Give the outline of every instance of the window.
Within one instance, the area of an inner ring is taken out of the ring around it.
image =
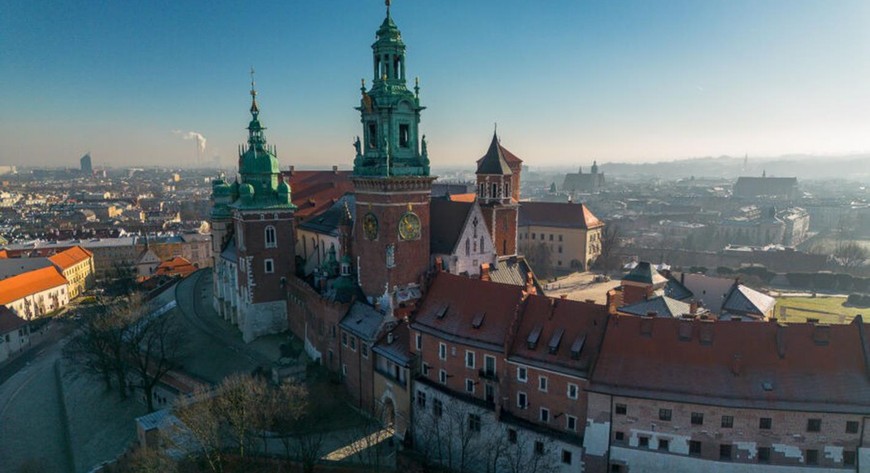
[[[471,351],[466,351],[465,363],[465,367],[473,369],[475,368],[475,353]]]
[[[347,374],[347,366],[346,364],[342,364],[342,374],[346,376]]]
[[[475,432],[480,432],[481,428],[481,419],[479,415],[475,414],[468,414],[468,427],[470,431]]]
[[[658,442],[658,450],[667,451],[669,451],[669,440],[665,439],[659,439]]]
[[[757,461],[760,463],[769,463],[770,461],[771,449],[768,447],[758,447],[757,452]]]
[[[273,248],[277,247],[276,234],[275,227],[270,225],[265,228],[265,248]]]
[[[721,427],[724,428],[733,428],[733,416],[725,415],[723,415],[721,419]]]
[[[415,346],[418,351],[422,350],[422,335],[423,334],[417,333],[415,337]]]
[[[508,439],[509,443],[514,444],[518,443],[517,442],[517,431],[514,429],[509,428],[508,431]]]
[[[554,240],[554,236],[555,235],[551,234],[549,236],[549,241],[553,241]]]
[[[617,403],[615,406],[615,414],[620,415],[626,415],[627,413],[627,407],[625,404],[621,404]]]
[[[445,370],[441,369],[440,371],[439,369],[439,382],[442,384],[446,384],[447,382],[447,373]]]
[[[341,337],[342,341],[342,345],[346,347],[348,346],[348,339],[347,334],[346,332],[342,332]]]
[[[521,409],[525,409],[527,406],[527,397],[526,393],[522,392],[518,392],[517,395],[517,407]]]
[[[539,390],[545,392],[547,391],[548,387],[548,381],[547,377],[543,376],[539,376]]]
[[[821,419],[808,419],[807,426],[807,432],[820,432],[821,428]]]
[[[447,358],[447,348],[446,344],[442,343],[439,343],[439,359],[442,360],[446,360]]]
[[[759,419],[759,429],[766,430],[770,430],[772,427],[772,418],[763,417]]]
[[[559,235],[558,237],[558,241],[561,242],[563,241],[563,235]]]
[[[567,394],[568,398],[573,399],[577,399],[578,397],[578,385],[569,383],[567,389]]]
[[[572,464],[572,452],[567,450],[562,450],[562,463],[568,465]]]
[[[549,422],[550,414],[550,413],[549,409],[545,408],[541,408],[539,418],[541,422],[545,422],[545,423]]]
[[[417,406],[421,408],[425,408],[426,404],[426,393],[418,390],[416,398]]]
[[[815,449],[807,449],[805,453],[806,455],[806,465],[818,465],[819,459],[819,451]]]
[[[560,244],[558,247],[558,253],[563,253],[563,248]]]
[[[732,454],[732,445],[728,444],[720,444],[720,449],[719,456],[720,460],[731,460]]]
[[[527,380],[527,369],[524,367],[518,367],[517,370],[517,380],[521,382],[526,382]]]
[[[531,233],[531,239],[534,240],[536,239],[536,235],[535,233]]]
[[[670,409],[659,409],[659,420],[666,421],[671,421],[672,417],[672,410]]]
[[[433,415],[440,418],[443,414],[443,405],[441,400],[436,398],[434,399],[433,400]]]
[[[465,383],[465,388],[466,392],[471,393],[473,394],[475,390],[475,384],[473,380],[471,379],[466,378]]]
[[[689,455],[692,456],[700,456],[701,454],[701,443],[700,441],[690,440],[689,445]]]
[[[495,376],[496,368],[496,361],[495,357],[488,355],[484,355],[484,370],[486,375],[491,377]]]
[[[405,124],[399,124],[399,146],[403,148],[409,147],[410,138],[409,133],[409,125]]]
[[[622,473],[623,471],[622,465],[614,463],[610,465],[610,473]]]
[[[694,425],[703,425],[703,413],[700,413],[694,412],[692,413],[691,414],[691,424]]]
[[[264,271],[266,274],[270,274],[274,273],[274,263],[273,259],[265,259],[264,262]]]
[[[369,134],[368,139],[368,144],[369,148],[375,148],[378,146],[377,141],[377,126],[374,122],[370,122],[368,125]]]
[[[846,433],[858,433],[859,429],[859,422],[855,421],[847,421],[846,424]]]
[[[856,451],[849,451],[843,450],[843,466],[852,466],[856,465]]]
[[[429,374],[430,367],[426,362],[422,363],[422,373],[424,376],[428,376]]]
[[[354,351],[356,351],[356,337],[352,336],[350,338],[350,349]]]
[[[639,447],[648,448],[649,446],[649,437],[645,436],[641,436],[638,438],[639,442]]]
[[[534,446],[534,451],[536,455],[543,455],[545,451],[544,447],[544,443],[541,441],[535,441]]]
[[[566,429],[570,431],[576,431],[577,418],[569,415],[570,416],[566,416]]]

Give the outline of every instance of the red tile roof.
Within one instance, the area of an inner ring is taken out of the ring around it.
[[[60,286],[64,286],[69,283],[64,276],[53,266],[49,266],[44,268],[38,269],[0,280],[0,305],[4,305],[20,299],[26,296]]]
[[[607,307],[602,305],[565,299],[556,299],[544,296],[532,295],[527,298],[523,309],[520,323],[512,347],[510,358],[544,368],[568,372],[575,375],[586,376],[595,362],[603,337],[608,318]]]
[[[411,328],[463,343],[480,346],[497,351],[503,351],[509,330],[516,317],[523,298],[523,287],[467,278],[439,271],[434,278],[415,317]]]
[[[68,269],[90,258],[94,255],[89,251],[79,246],[75,246],[62,251],[48,258],[53,264],[61,269],[61,271]]]
[[[519,226],[525,226],[530,225],[590,229],[600,227],[604,225],[588,208],[585,204],[546,202],[521,202],[519,212]]]
[[[295,214],[297,219],[302,219],[319,214],[326,210],[345,194],[353,192],[352,171],[323,170],[307,171],[299,171],[295,170],[281,174],[291,186],[291,195],[292,201],[298,208]]]
[[[185,277],[199,269],[184,257],[176,256],[159,264],[155,270],[155,276],[164,275],[171,276],[178,275]]]
[[[17,315],[10,309],[4,306],[0,306],[0,335],[2,335],[14,331],[27,324],[27,321]]]
[[[681,402],[727,405],[751,408],[870,413],[870,380],[865,339],[868,326],[858,318],[850,325],[817,326],[812,324],[779,325],[773,322],[713,322],[625,316],[610,317],[601,351],[593,373],[591,391]]]

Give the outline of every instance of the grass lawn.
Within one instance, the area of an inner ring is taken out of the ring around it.
[[[823,323],[850,323],[855,316],[859,314],[870,317],[870,308],[861,308],[842,306],[846,299],[845,297],[778,297],[774,316],[785,322],[805,322],[807,318],[814,318]],[[782,315],[782,307],[786,308],[785,316]]]

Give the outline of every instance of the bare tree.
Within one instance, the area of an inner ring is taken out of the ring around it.
[[[213,398],[214,394],[209,389],[199,388],[187,399],[180,398],[172,411],[182,424],[170,429],[166,438],[169,444],[191,455],[200,456],[204,458],[213,472],[219,473],[223,471],[224,462],[222,451],[221,419],[218,415]]]
[[[178,365],[183,355],[183,329],[170,315],[166,314],[155,316],[148,314],[142,314],[127,327],[124,339],[125,359],[129,364],[137,380],[136,387],[143,390],[149,412],[154,412],[154,389],[162,380],[167,373]]]
[[[601,241],[601,253],[595,262],[594,266],[598,269],[609,271],[619,269],[620,264],[618,252],[622,245],[621,240],[621,230],[619,225],[611,224],[606,226],[602,232]]]
[[[133,301],[128,303],[117,302],[113,303],[102,303],[95,307],[92,313],[82,319],[82,324],[75,336],[64,346],[64,356],[75,365],[84,368],[86,372],[96,376],[103,380],[107,389],[111,389],[113,377],[117,385],[119,394],[122,399],[126,399],[127,395],[126,383],[127,365],[124,356],[124,339],[130,318],[131,305],[135,306],[137,302]]]
[[[870,255],[867,249],[855,241],[840,241],[834,250],[833,256],[839,264],[846,268],[853,269],[863,265]]]
[[[551,251],[549,247],[543,242],[526,242],[529,240],[521,240],[524,242],[521,249],[529,264],[537,275],[548,279],[552,274]]]

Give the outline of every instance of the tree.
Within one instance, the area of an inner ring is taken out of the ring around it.
[[[550,277],[552,268],[551,259],[551,249],[543,242],[523,243],[523,249],[524,254],[529,264],[537,275],[544,278]],[[521,240],[526,242],[529,240]]]
[[[120,397],[125,400],[127,395],[126,384],[127,367],[124,357],[124,335],[129,322],[131,305],[136,305],[135,301],[130,304],[125,304],[121,302],[110,303],[102,302],[92,308],[92,313],[81,319],[81,326],[77,332],[64,348],[64,356],[75,365],[84,368],[85,372],[101,378],[105,384],[107,390],[111,389],[113,377],[117,385]]]
[[[132,371],[136,376],[138,382],[135,386],[143,390],[149,412],[154,412],[154,389],[169,371],[177,367],[183,355],[183,345],[184,336],[182,327],[168,314],[153,316],[149,314],[142,314],[140,310],[139,316],[126,328],[124,340],[125,361],[129,363]]]
[[[870,257],[870,253],[865,247],[854,241],[842,241],[837,244],[833,255],[839,264],[846,268],[853,269],[863,265],[865,261]]]
[[[595,262],[595,267],[602,270],[611,271],[619,269],[621,266],[618,254],[617,254],[622,245],[621,238],[622,233],[620,227],[614,223],[606,226],[602,232],[601,239],[601,254]]]

